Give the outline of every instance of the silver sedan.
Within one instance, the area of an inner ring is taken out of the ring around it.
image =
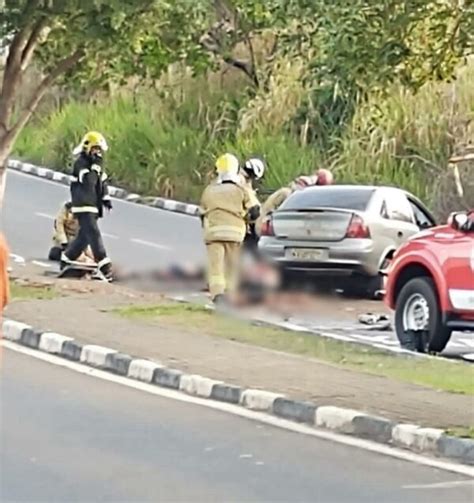
[[[349,280],[350,288],[362,294],[372,297],[381,289],[381,278],[379,272],[391,258],[395,250],[403,243],[421,230],[435,226],[435,219],[419,199],[404,190],[388,187],[336,185],[308,188],[294,192],[276,211],[269,215],[263,226],[259,249],[265,258],[279,265],[285,275],[301,272],[329,277],[342,277]]]

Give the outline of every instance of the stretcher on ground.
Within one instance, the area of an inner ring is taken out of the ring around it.
[[[109,282],[109,281],[100,270],[96,263],[83,263],[75,262],[66,265],[59,271],[58,278],[71,279],[81,279],[86,277],[90,277],[92,279]]]

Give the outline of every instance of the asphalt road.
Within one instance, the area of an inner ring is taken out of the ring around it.
[[[1,388],[1,483],[0,498],[2,502],[37,501],[207,501],[370,502],[472,502],[474,497],[473,481],[456,475],[263,425],[221,412],[152,395],[65,369],[6,349],[3,354]]]
[[[113,261],[125,270],[146,271],[155,268],[161,268],[176,262],[183,263],[188,262],[198,265],[205,265],[205,255],[199,219],[185,215],[114,200],[114,210],[103,218],[100,223],[108,252]],[[69,197],[69,188],[53,182],[9,170],[3,210],[0,224],[5,233],[12,253],[16,254],[28,260],[44,260],[51,245],[53,220],[62,203]],[[363,326],[357,324],[356,315],[352,321],[342,321],[337,310],[342,305],[335,303],[334,313],[328,312],[323,314],[318,310],[315,319],[294,319],[294,323],[318,332],[325,331],[334,333],[339,330],[347,340],[375,344],[388,348],[398,348],[399,344],[393,332],[378,332],[364,330]],[[474,360],[474,338],[466,334],[454,334],[448,346],[446,354],[471,360]],[[354,308],[365,309],[354,302]]]
[[[202,264],[205,256],[199,219],[183,215],[136,205],[117,200],[113,200],[114,210],[103,218],[100,223],[108,253],[117,264],[128,269],[143,270],[162,267],[170,263],[189,261]],[[25,258],[44,260],[51,245],[53,221],[61,205],[69,196],[69,187],[9,170],[2,217],[2,227],[6,235],[12,252]]]

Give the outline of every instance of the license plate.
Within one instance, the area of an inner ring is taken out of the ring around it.
[[[288,248],[286,251],[286,258],[293,260],[308,261],[320,261],[328,259],[328,254],[327,250],[321,249],[314,249],[292,248]]]

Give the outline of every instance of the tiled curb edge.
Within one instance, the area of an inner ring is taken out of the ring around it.
[[[197,205],[185,203],[165,198],[149,196],[150,197],[144,197],[138,194],[130,193],[120,187],[109,186],[110,195],[115,198],[129,202],[144,205],[150,207],[194,216],[198,216],[199,212],[199,208]],[[70,175],[47,168],[38,166],[17,160],[8,160],[8,168],[27,174],[59,183],[65,185],[69,185],[70,181]]]
[[[451,459],[466,465],[474,465],[474,440],[454,437],[445,434],[443,430],[432,428],[426,428],[411,424],[396,423],[385,418],[370,415],[360,411],[316,404],[309,402],[294,400],[281,394],[257,389],[247,389],[198,375],[189,375],[180,371],[146,359],[133,357],[110,348],[94,345],[84,345],[69,337],[55,333],[38,331],[23,323],[11,320],[3,320],[3,336],[6,340],[67,359],[133,379],[163,387],[175,389],[194,396],[238,405],[256,411],[264,412],[282,418],[320,428],[369,440],[420,453]]]

